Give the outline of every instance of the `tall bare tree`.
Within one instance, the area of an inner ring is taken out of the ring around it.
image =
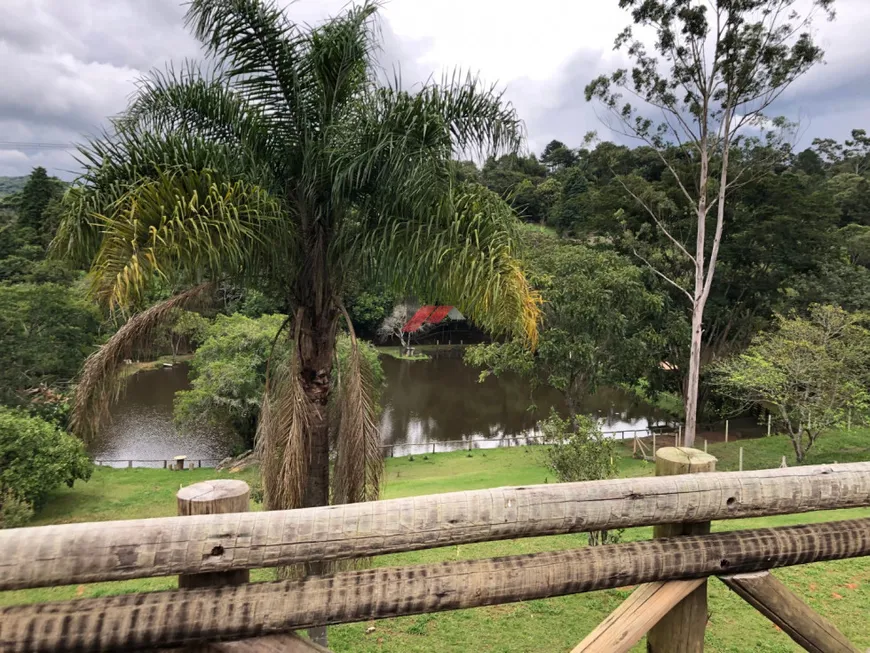
[[[689,282],[669,276],[648,262],[655,272],[685,295],[691,308],[691,337],[688,375],[685,385],[685,444],[690,447],[695,440],[704,313],[713,280],[725,224],[726,204],[730,191],[775,162],[770,158],[758,169],[759,157],[733,157],[735,149],[753,149],[782,154],[786,149],[790,126],[784,119],[770,119],[766,114],[789,86],[824,57],[811,32],[813,20],[821,15],[833,20],[833,0],[620,0],[619,6],[630,11],[638,34],[629,26],[616,38],[615,49],[624,50],[632,65],[594,79],[586,88],[587,101],[597,100],[607,111],[608,124],[619,132],[638,139],[655,148],[670,173],[675,177],[688,208],[696,218],[695,234],[676,233],[668,224],[667,211],[626,182],[625,190],[645,208],[674,251],[690,265]]]

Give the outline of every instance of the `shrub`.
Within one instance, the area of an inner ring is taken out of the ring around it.
[[[37,508],[44,503],[49,493],[63,482],[71,487],[76,479],[88,480],[92,472],[92,464],[84,449],[82,442],[42,419],[28,416],[22,412],[0,406],[0,492],[14,494],[16,498]]]
[[[605,436],[594,418],[581,415],[575,416],[573,420],[562,419],[552,410],[550,416],[540,424],[546,444],[545,463],[561,483],[609,479],[618,474],[615,459],[617,454],[615,441]],[[614,543],[620,540],[621,531],[601,531],[588,533],[590,545]]]
[[[0,493],[0,529],[11,528],[17,528],[25,525],[32,517],[34,513],[32,506],[25,501],[19,498],[10,490]]]

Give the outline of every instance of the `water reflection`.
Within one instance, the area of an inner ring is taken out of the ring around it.
[[[172,418],[174,396],[177,391],[189,388],[186,364],[173,367],[139,372],[128,381],[124,394],[112,411],[112,422],[91,446],[92,455],[99,460],[135,461],[134,466],[163,467],[162,461],[183,454],[195,465],[201,459],[203,466],[212,466],[233,451],[236,439],[233,434],[212,427],[204,426],[182,435],[176,429]],[[116,462],[112,466],[126,466],[127,462]]]
[[[554,407],[564,415],[565,409],[559,393],[543,387],[532,395],[528,384],[517,376],[491,377],[479,384],[479,371],[464,365],[461,358],[448,356],[426,361],[401,361],[385,355],[381,358],[387,382],[382,397],[383,408],[381,433],[386,455],[404,455],[434,450],[441,451],[471,446],[478,448],[523,444],[538,434],[534,425]],[[186,365],[141,372],[130,379],[125,394],[112,411],[113,421],[90,448],[95,457],[102,460],[136,461],[135,466],[162,466],[162,461],[178,455],[209,465],[230,454],[237,445],[235,436],[212,427],[204,427],[182,435],[176,431],[172,418],[172,403],[176,391],[189,388]],[[605,431],[618,432],[647,428],[665,418],[653,407],[617,389],[605,389],[583,402],[582,412],[598,416]]]
[[[540,435],[534,426],[554,408],[563,415],[566,411],[560,393],[548,388],[539,388],[532,394],[529,385],[517,376],[490,377],[479,383],[479,371],[464,365],[460,358],[437,358],[430,361],[402,361],[386,356],[381,358],[387,382],[382,401],[384,409],[381,426],[382,441],[390,446],[386,454],[399,455],[428,451],[450,450],[467,446],[471,440],[475,449],[523,443]],[[582,401],[581,412],[599,417],[605,432],[617,432],[647,428],[663,421],[665,416],[649,405],[618,389],[608,388]]]

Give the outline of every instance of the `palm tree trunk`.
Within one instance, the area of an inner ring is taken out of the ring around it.
[[[329,430],[328,409],[335,345],[337,318],[335,309],[318,315],[312,307],[303,311],[298,345],[301,363],[301,380],[304,391],[313,409],[310,431],[306,435],[310,442],[309,450],[310,460],[307,484],[303,497],[303,508],[329,505],[330,470],[329,457]],[[327,646],[327,627],[308,628],[309,639],[322,646]],[[326,569],[321,561],[306,564],[306,575],[322,575]]]
[[[335,346],[337,319],[335,311],[329,311],[325,314],[317,315],[313,308],[302,311],[302,322],[298,344],[301,363],[301,380],[304,391],[313,409],[310,431],[307,435],[310,444],[309,449],[310,460],[308,482],[303,498],[303,507],[309,507],[329,505],[329,434],[328,407]]]

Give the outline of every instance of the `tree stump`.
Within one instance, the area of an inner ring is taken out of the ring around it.
[[[703,651],[707,617],[707,581],[681,601],[650,630],[647,639],[647,649],[649,653],[699,653]],[[662,476],[699,473],[715,471],[716,457],[696,449],[680,447],[666,447],[656,451],[656,476]],[[679,523],[654,526],[654,537],[658,538],[685,535],[701,535],[710,533],[710,522],[687,524]]]
[[[178,512],[179,516],[249,512],[250,488],[246,482],[238,480],[223,479],[197,483],[181,489],[177,492]],[[179,575],[179,588],[185,589],[243,584],[249,582],[249,569],[224,572],[211,572]],[[223,555],[223,549],[218,546],[202,555]]]

